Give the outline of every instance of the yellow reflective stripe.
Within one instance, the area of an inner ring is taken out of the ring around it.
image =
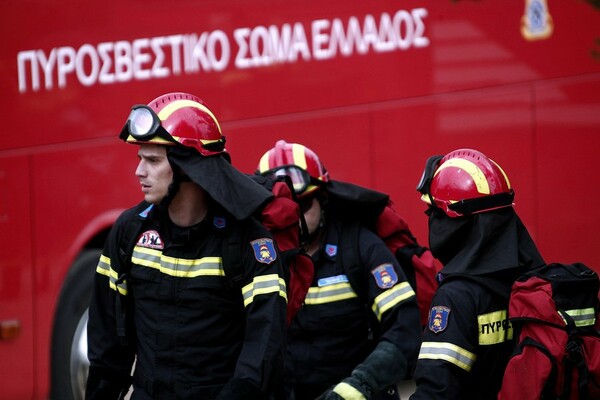
[[[244,306],[248,306],[253,301],[255,296],[263,294],[277,293],[287,301],[286,285],[284,280],[276,274],[268,274],[270,275],[255,276],[252,282],[242,288],[242,293],[244,301]]]
[[[292,143],[292,155],[295,166],[296,165],[300,168],[305,170],[307,169],[307,165],[305,153],[305,147],[302,145],[294,143],[293,145]]]
[[[502,168],[494,161],[490,159],[490,160],[501,172],[507,184],[507,186],[510,190],[511,186],[510,182],[508,178],[508,177]]]
[[[479,167],[472,162],[468,160],[456,158],[445,161],[435,172],[435,176],[442,170],[449,167],[454,167],[459,168],[463,170],[470,175],[474,182],[476,186],[478,192],[482,194],[490,194],[490,190],[488,181],[483,172]]]
[[[266,152],[261,158],[259,162],[259,171],[262,172],[269,170],[269,152]]]
[[[373,313],[374,313],[380,322],[384,313],[396,305],[403,301],[416,296],[412,288],[408,282],[402,282],[385,291],[376,297],[372,306]]]
[[[344,382],[341,382],[334,387],[333,392],[341,396],[343,400],[366,400],[365,396],[353,386]]]
[[[222,261],[221,257],[205,257],[198,259],[187,259],[164,256],[160,250],[144,248],[136,245],[132,257],[132,262],[141,266],[155,269],[165,274],[172,276],[186,278],[192,278],[200,276],[224,276],[225,274],[222,265]]]
[[[594,308],[587,308],[583,309],[560,310],[571,317],[574,321],[576,327],[589,326],[594,326],[596,322],[596,316]],[[566,319],[561,315],[566,325],[567,323]]]
[[[157,144],[173,145],[173,142],[165,139],[158,136],[155,136],[146,142]],[[128,142],[136,142],[139,140],[132,136],[133,135],[128,135],[127,139],[125,140]]]
[[[443,360],[451,363],[467,371],[470,371],[477,358],[475,354],[468,351],[454,344],[446,342],[423,342],[418,357],[420,359],[426,359]]]
[[[101,254],[96,270],[96,272],[109,278],[109,287],[123,295],[127,295],[127,284],[126,280],[120,283],[117,288],[116,282],[118,278],[117,272],[111,268],[111,259]]]
[[[182,99],[174,101],[163,108],[158,114],[159,119],[162,121],[166,120],[172,113],[182,108],[187,107],[191,107],[199,109],[207,114],[213,119],[220,133],[222,131],[217,119],[211,111],[207,107],[202,104],[198,103],[194,101]]]
[[[492,345],[502,343],[508,340],[511,340],[513,336],[513,329],[508,317],[507,310],[501,310],[484,314],[478,316],[479,336],[479,345]]]
[[[107,257],[103,255],[101,255],[96,269],[96,272],[100,274],[105,276],[110,277],[110,267],[111,263],[110,258]]]
[[[349,283],[345,282],[321,287],[310,287],[305,298],[304,304],[309,305],[315,305],[329,303],[358,297],[352,288]]]

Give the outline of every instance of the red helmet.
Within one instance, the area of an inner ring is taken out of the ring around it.
[[[195,148],[204,156],[209,156],[225,152],[225,138],[222,134],[218,121],[214,115],[201,99],[190,94],[178,92],[163,95],[153,100],[147,105],[134,105],[125,125],[119,137],[129,143],[152,143],[166,145],[174,145],[178,143],[184,146]]]
[[[279,140],[272,149],[268,150],[261,158],[256,172],[261,175],[286,175],[290,177],[296,193],[299,197],[305,196],[314,191],[327,182],[329,182],[329,175],[316,153],[303,145],[294,143],[288,143],[283,140]]]
[[[514,194],[507,176],[500,166],[479,151],[468,149],[461,149],[450,152],[444,158],[437,156],[431,157],[418,189],[422,194],[422,200],[441,208],[451,218],[488,211],[513,205]]]

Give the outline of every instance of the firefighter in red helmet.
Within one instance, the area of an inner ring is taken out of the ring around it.
[[[433,299],[415,373],[417,388],[411,400],[459,399],[463,400],[496,399],[506,364],[513,347],[511,326],[506,316],[511,287],[516,277],[528,269],[541,266],[544,262],[528,232],[513,208],[514,192],[507,176],[500,166],[481,152],[470,149],[459,149],[442,156],[430,156],[417,189],[428,206],[429,228],[429,243],[432,253],[444,264],[439,276],[439,286]]]
[[[138,145],[139,163],[135,172],[145,200],[121,214],[109,234],[97,267],[88,323],[88,351],[90,366],[85,399],[120,399],[133,381],[133,399],[268,399],[283,364],[286,297],[284,276],[278,252],[270,232],[251,216],[272,194],[231,166],[218,120],[204,102],[197,97],[186,93],[168,93],[146,104],[134,106],[120,135],[121,140]],[[233,234],[242,239],[236,256],[241,255],[245,275],[238,284],[226,279],[226,239]],[[129,377],[135,360],[133,378]]]
[[[315,264],[314,277],[303,304],[288,328],[287,352],[285,373],[286,391],[289,400],[338,399],[399,399],[395,383],[406,377],[414,366],[420,341],[419,313],[414,292],[397,260],[378,236],[354,219],[344,220],[337,212],[334,197],[353,191],[378,196],[382,194],[343,182],[332,180],[316,153],[305,146],[280,140],[260,158],[257,173],[264,175],[285,175],[290,177],[308,228],[309,238],[308,252]],[[352,243],[350,252],[343,243]]]

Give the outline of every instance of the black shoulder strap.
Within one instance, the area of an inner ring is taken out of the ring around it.
[[[368,302],[368,296],[366,284],[366,280],[364,279],[362,267],[360,260],[360,256],[358,252],[359,246],[359,233],[360,225],[357,223],[350,223],[342,223],[342,229],[340,229],[340,247],[339,252],[343,268],[353,289],[361,299]]]
[[[555,390],[557,375],[558,368],[556,359],[547,347],[532,338],[527,336],[519,343],[517,349],[516,353],[521,354],[526,346],[531,346],[535,348],[546,357],[547,357],[551,364],[551,369],[549,374],[542,390],[542,398],[544,399],[549,398],[547,399],[555,398],[554,394]]]
[[[222,264],[228,287],[232,288],[239,287],[243,280],[242,251],[242,234],[241,229],[231,229],[226,233],[226,237],[223,242],[222,257]]]
[[[131,257],[133,253],[133,250],[141,232],[144,224],[147,219],[148,212],[149,212],[153,206],[145,202],[142,202],[135,208],[134,215],[127,223],[119,251],[122,262],[122,266],[123,270],[117,271],[119,274],[119,280],[122,281],[121,277],[129,273],[131,269]]]
[[[148,214],[152,206],[146,202],[142,202],[135,208],[134,215],[127,223],[119,251],[119,255],[121,258],[121,270],[117,271],[118,275],[115,285],[117,286],[123,283],[129,276],[132,266],[131,260],[134,248],[138,238],[142,230]],[[126,308],[123,297],[117,294],[115,301],[115,313],[117,333],[120,338],[122,343],[126,345],[128,341],[127,337]]]

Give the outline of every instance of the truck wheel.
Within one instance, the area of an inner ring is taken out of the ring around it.
[[[88,309],[91,298],[94,274],[101,251],[97,249],[83,251],[74,263],[66,276],[57,305],[57,309],[54,321],[51,355],[51,399],[70,400],[83,400],[89,365],[87,357],[87,331]]]

